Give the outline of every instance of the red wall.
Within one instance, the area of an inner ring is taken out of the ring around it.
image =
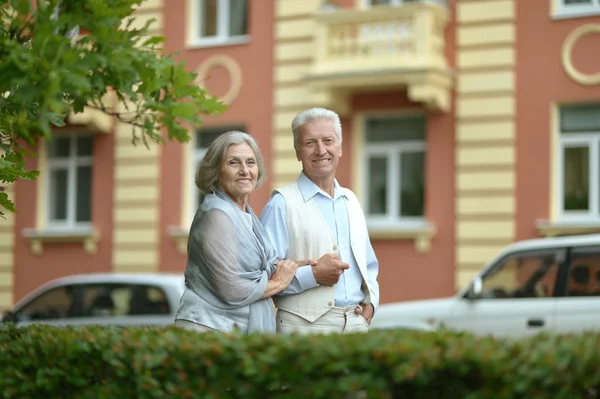
[[[15,224],[14,285],[14,302],[40,285],[52,279],[72,274],[99,272],[109,272],[112,268],[113,199],[114,153],[114,134],[97,134],[93,141],[92,225],[101,233],[96,255],[89,255],[84,251],[82,243],[43,244],[43,253],[40,257],[31,253],[29,241],[22,236],[23,228],[36,228],[37,200],[45,201],[44,194],[37,191],[37,181],[20,181],[15,185],[18,211]],[[30,158],[27,163],[27,169],[34,169],[38,167],[36,158]]]
[[[179,50],[181,60],[185,60],[188,70],[193,71],[207,58],[217,54],[224,54],[233,58],[239,65],[242,70],[242,87],[240,93],[225,113],[216,117],[205,117],[205,125],[245,125],[248,133],[252,134],[258,141],[269,171],[271,171],[271,144],[273,105],[273,96],[274,0],[249,0],[249,30],[250,42],[246,44],[207,48],[186,49],[184,44],[186,35],[185,26],[182,22],[187,20],[186,1],[172,2],[165,10],[165,35],[168,39],[166,46],[167,54]],[[181,224],[182,184],[182,146],[177,143],[169,143],[165,146],[162,158],[162,194],[160,210],[160,271],[183,271],[187,257],[177,251],[174,240],[167,234],[167,226]],[[207,88],[214,95],[224,94],[229,86],[230,78],[222,68],[213,68],[209,73]],[[264,185],[251,195],[250,204],[258,215],[270,196],[269,180]]]
[[[517,9],[517,65],[516,70],[517,116],[516,120],[517,178],[517,224],[516,239],[523,239],[537,237],[536,220],[549,218],[551,214],[550,204],[551,192],[551,135],[558,133],[551,131],[551,103],[560,103],[583,102],[593,100],[600,101],[600,85],[590,86],[582,86],[570,79],[563,69],[561,62],[561,50],[565,39],[572,30],[581,25],[591,23],[598,23],[599,17],[580,18],[561,20],[550,20],[550,1],[544,0],[515,1]],[[575,47],[573,54],[573,62],[581,72],[588,73],[600,71],[600,34],[584,36]]]

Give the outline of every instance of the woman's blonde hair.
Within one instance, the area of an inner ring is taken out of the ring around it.
[[[233,145],[248,144],[254,152],[258,168],[258,174],[256,188],[258,188],[266,178],[266,168],[263,157],[256,141],[252,136],[246,133],[238,131],[229,131],[218,136],[210,145],[205,155],[199,163],[196,173],[195,181],[198,188],[204,195],[214,192],[218,187],[218,177],[224,155],[229,147]]]

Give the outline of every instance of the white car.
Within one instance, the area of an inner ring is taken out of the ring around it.
[[[446,298],[393,303],[381,305],[370,326],[374,329],[403,327],[409,325],[424,329],[444,327],[455,330],[466,331],[479,335],[519,338],[543,332],[554,333],[565,333],[600,330],[600,243],[600,234],[526,240],[514,243],[506,248],[477,275],[470,284],[453,297]]]
[[[34,323],[43,323],[57,326],[74,325],[89,325],[93,324],[125,326],[134,325],[168,325],[173,324],[176,310],[185,287],[184,276],[163,273],[149,274],[109,274],[89,274],[69,276],[53,280],[41,286],[17,302],[12,309],[4,315],[2,321],[7,322],[12,321],[18,326],[24,326]]]

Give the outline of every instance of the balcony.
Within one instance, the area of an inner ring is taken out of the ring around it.
[[[358,92],[405,88],[410,99],[423,104],[426,108],[434,111],[447,112],[450,107],[450,92],[452,85],[452,74],[448,67],[445,52],[445,40],[444,31],[450,17],[449,8],[438,4],[419,2],[405,4],[401,6],[382,6],[365,9],[341,9],[318,14],[315,35],[316,52],[311,70],[307,78],[313,102],[330,107],[343,114],[348,113],[350,94]]]

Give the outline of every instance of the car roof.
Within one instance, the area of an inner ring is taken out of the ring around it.
[[[600,234],[585,234],[583,235],[576,235],[553,237],[529,239],[515,242],[508,246],[502,251],[503,253],[507,252],[542,249],[549,248],[569,247],[578,246],[600,245]]]
[[[167,284],[182,284],[184,280],[183,274],[165,273],[89,273],[85,274],[79,274],[66,276],[51,280],[45,284],[53,285],[76,284],[99,283],[129,283],[152,284],[164,285]]]

